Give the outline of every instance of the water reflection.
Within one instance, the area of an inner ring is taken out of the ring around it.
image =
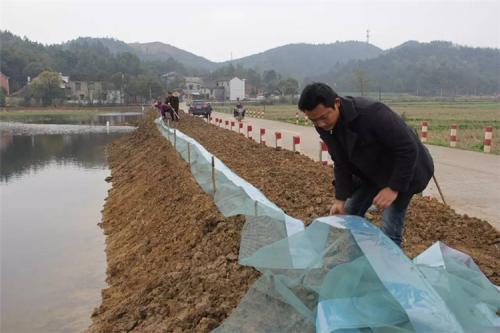
[[[95,147],[102,147],[123,134],[117,133],[94,133],[72,134],[50,135],[13,135],[12,132],[2,132],[0,139],[0,162],[1,160],[0,177],[1,181],[7,181],[14,176],[19,176],[31,170],[37,170],[52,162],[56,162],[56,164],[73,164],[83,168],[92,168],[106,165],[105,157],[102,151]]]
[[[31,125],[7,123],[0,123],[0,257],[1,261],[0,278],[1,301],[0,310],[0,332],[81,332],[89,325],[91,312],[100,302],[100,290],[105,287],[105,271],[104,236],[96,224],[101,221],[101,208],[110,185],[103,180],[109,175],[103,147],[132,128],[61,125]]]

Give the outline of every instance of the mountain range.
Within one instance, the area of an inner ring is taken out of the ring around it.
[[[168,44],[159,42],[139,43],[132,43],[128,44],[114,39],[106,38],[90,38],[86,37],[77,39],[69,43],[99,42],[106,46],[113,54],[128,52],[134,54],[143,60],[165,60],[172,58],[189,68],[194,68],[208,72],[229,64],[241,65],[247,68],[252,68],[260,72],[267,70],[274,70],[285,77],[293,77],[301,81],[304,77],[319,75],[343,63],[353,60],[363,60],[376,57],[384,51],[373,45],[364,42],[354,41],[337,42],[329,44],[308,44],[304,43],[283,45],[260,53],[229,61],[221,62],[215,62]]]
[[[348,41],[325,44],[310,44],[304,43],[283,45],[257,54],[225,62],[214,62],[195,54],[162,42],[128,43],[111,38],[101,38],[81,37],[63,44],[45,45],[21,38],[7,31],[0,31],[0,57],[2,72],[10,77],[15,87],[20,89],[28,76],[34,77],[46,67],[69,75],[76,80],[97,80],[111,82],[113,74],[117,85],[122,72],[134,78],[144,74],[148,79],[158,81],[162,74],[175,71],[184,76],[201,76],[211,80],[236,73],[255,85],[266,86],[270,78],[265,73],[272,70],[277,73],[278,81],[294,77],[302,87],[306,82],[319,81],[328,82],[340,91],[377,90],[429,95],[500,94],[500,50],[492,48],[478,48],[462,46],[446,41],[435,41],[427,43],[409,41],[391,49],[383,50],[366,42]]]

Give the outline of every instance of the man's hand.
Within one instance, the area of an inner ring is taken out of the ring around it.
[[[336,200],[332,206],[330,210],[330,215],[345,215],[345,201]]]
[[[379,191],[379,193],[374,197],[373,202],[373,204],[377,206],[380,209],[384,209],[390,206],[398,196],[398,192],[393,190],[388,187],[386,187]]]

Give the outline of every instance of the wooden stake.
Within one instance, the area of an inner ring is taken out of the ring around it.
[[[191,158],[190,154],[191,156],[190,147],[190,143],[187,143],[188,160],[189,166],[191,163]]]
[[[212,177],[213,193],[214,198],[215,196],[216,190],[215,173],[215,165],[214,156],[212,155],[211,163],[212,165]]]
[[[444,198],[443,194],[439,185],[435,176],[436,175],[433,175],[433,179],[437,187],[439,193],[444,204],[447,204]]]
[[[174,149],[176,146],[176,130],[174,127]]]

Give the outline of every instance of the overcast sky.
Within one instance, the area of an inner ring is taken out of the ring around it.
[[[100,37],[111,37],[127,42],[147,42],[158,41],[170,44],[214,61],[234,59],[261,52],[271,48],[290,43],[331,43],[336,41],[355,40],[366,41],[366,30],[370,29],[370,43],[385,49],[393,47],[411,39],[424,42],[434,40],[447,40],[461,45],[500,48],[500,1],[443,0],[433,1],[398,0],[388,1],[324,1],[310,0],[284,1],[270,0],[240,1],[178,0],[174,1],[130,0],[1,0],[0,28],[45,44],[61,43],[81,36]]]

